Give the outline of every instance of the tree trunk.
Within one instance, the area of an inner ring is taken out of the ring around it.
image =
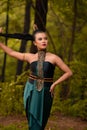
[[[36,0],[35,14],[35,24],[37,25],[39,29],[44,30],[45,30],[46,24],[46,19],[48,8],[48,0]],[[35,44],[31,44],[30,52],[32,53],[36,53],[37,50],[35,46],[33,45]]]
[[[40,29],[45,30],[46,22],[46,17],[48,9],[48,0],[36,0],[36,4],[35,17],[35,23],[38,27]]]
[[[77,18],[77,0],[74,0],[74,6],[73,11],[74,13],[72,25],[72,34],[71,41],[69,49],[68,58],[68,62],[72,61],[73,59],[73,47],[75,40],[75,34],[76,28],[76,24],[77,20],[76,22]]]
[[[30,10],[31,4],[31,0],[26,0],[25,13],[24,25],[24,29],[23,33],[27,33],[26,34],[29,32],[30,24]],[[18,60],[16,74],[16,76],[21,74],[22,73],[23,65],[23,61]],[[27,41],[23,40],[22,39],[21,45],[19,51],[20,52],[25,52],[26,46]]]
[[[75,40],[75,34],[76,26],[77,12],[77,0],[74,0],[74,3],[73,8],[74,6],[73,10],[74,16],[73,15],[72,29],[72,34],[71,41],[69,49],[68,58],[68,63],[71,63],[69,62],[73,60],[73,47]],[[69,94],[70,78],[69,80],[68,78],[67,82],[66,82],[62,84],[60,96],[61,100],[63,100],[67,99],[67,98]]]
[[[6,63],[6,59],[7,55],[8,54],[4,53],[4,58],[2,70],[1,81],[4,82],[5,80],[5,75]],[[6,35],[8,33],[8,29],[9,17],[9,0],[7,2],[7,10],[6,23]],[[8,38],[6,37],[5,41],[5,45],[7,45]]]

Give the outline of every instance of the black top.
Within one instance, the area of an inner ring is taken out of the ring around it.
[[[44,77],[45,78],[53,78],[54,73],[55,65],[52,64],[52,63],[48,61],[44,61],[43,67]],[[30,64],[30,68],[31,74],[37,76],[37,61],[35,61]]]

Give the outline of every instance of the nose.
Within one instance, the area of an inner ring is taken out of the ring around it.
[[[43,42],[47,41],[43,38],[42,41]]]

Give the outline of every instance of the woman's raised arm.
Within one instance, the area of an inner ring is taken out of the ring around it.
[[[8,47],[2,43],[0,43],[0,48],[6,53],[10,56],[20,60],[27,61],[28,58],[26,57],[30,54],[26,53],[22,53],[15,51],[12,49]]]

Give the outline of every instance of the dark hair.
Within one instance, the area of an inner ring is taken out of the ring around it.
[[[35,41],[35,35],[38,33],[46,33],[46,31],[37,29],[33,32],[32,37],[33,37],[33,41]]]

